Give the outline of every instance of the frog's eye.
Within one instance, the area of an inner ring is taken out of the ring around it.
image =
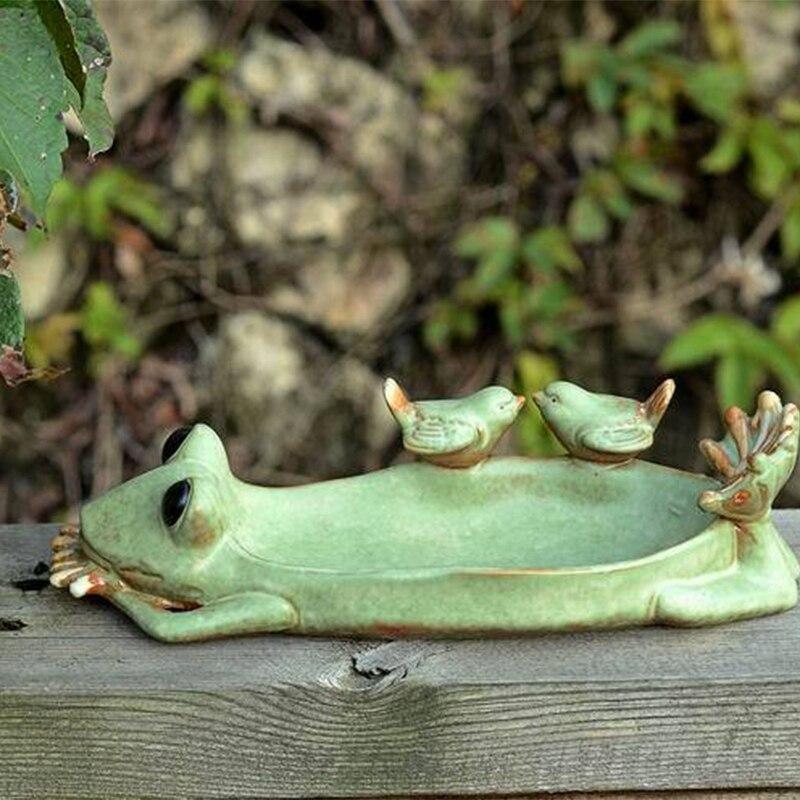
[[[169,434],[162,447],[161,458],[162,464],[171,458],[181,446],[192,430],[192,426],[184,426],[176,429]]]
[[[162,505],[162,518],[167,526],[171,527],[177,523],[181,517],[188,503],[191,492],[191,486],[188,480],[182,480],[170,486],[163,496]]]

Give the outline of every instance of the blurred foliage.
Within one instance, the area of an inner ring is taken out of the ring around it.
[[[230,80],[230,74],[236,65],[237,57],[233,51],[219,48],[208,53],[202,61],[203,72],[188,82],[183,95],[184,104],[189,113],[198,117],[206,116],[216,110],[220,111],[226,120],[234,124],[241,124],[246,120],[249,113],[248,105],[241,94]]]
[[[76,343],[75,337],[78,333],[89,347],[89,369],[96,376],[110,358],[127,362],[135,361],[142,355],[142,342],[134,331],[129,312],[116,296],[114,289],[109,283],[100,281],[91,284],[87,289],[83,305],[79,311],[56,314],[33,326],[26,341],[26,354],[31,364],[39,369],[67,361]]]
[[[115,219],[121,216],[132,220],[151,233],[161,238],[166,238],[173,232],[174,224],[171,212],[164,204],[162,191],[155,185],[141,179],[131,172],[119,166],[99,168],[82,185],[68,178],[61,179],[55,185],[48,204],[46,217],[49,229],[54,232],[67,230],[84,231],[98,241],[113,239]]]
[[[800,397],[800,296],[794,296],[777,305],[768,331],[762,330],[746,319],[725,314],[706,314],[675,337],[661,356],[661,365],[664,370],[684,369],[710,362],[715,362],[715,384],[718,401],[722,410],[732,405],[748,408],[767,375],[777,378],[786,393],[792,397]]]
[[[707,0],[700,10],[707,46],[705,58],[689,58],[681,53],[689,34],[686,24],[673,19],[646,19],[616,41],[602,41],[588,34],[564,42],[560,51],[562,92],[582,91],[588,112],[616,134],[611,147],[595,146],[589,159],[578,159],[576,176],[559,222],[527,230],[512,216],[490,216],[470,225],[455,241],[455,253],[471,266],[469,275],[458,282],[451,297],[433,307],[425,329],[428,346],[441,352],[455,342],[473,340],[480,329],[477,313],[488,310],[496,314],[509,347],[517,352],[518,381],[522,389],[557,375],[556,361],[545,353],[570,352],[576,344],[574,328],[585,306],[581,288],[581,264],[594,247],[608,241],[641,203],[672,205],[683,203],[688,186],[698,183],[704,175],[721,176],[741,168],[754,200],[773,204],[772,211],[780,215],[778,230],[783,270],[796,270],[800,257],[800,101],[788,95],[766,100],[752,92],[734,24],[719,2]],[[735,314],[708,313],[679,334],[664,352],[659,365],[664,369],[685,369],[713,361],[718,404],[749,406],[768,375],[777,378],[791,397],[800,397],[800,297],[792,297],[775,309],[768,331]],[[700,123],[707,146],[701,157],[687,164],[683,140]],[[543,429],[528,421],[523,440],[530,452],[548,452]]]

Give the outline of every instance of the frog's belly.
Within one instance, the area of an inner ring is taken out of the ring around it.
[[[642,558],[688,540],[700,533],[713,518],[696,508],[698,493],[714,484],[709,479],[639,461],[614,468],[566,459],[538,460],[511,458],[492,460],[471,470],[446,469],[424,464],[406,465],[357,477],[291,489],[251,489],[249,528],[237,539],[248,554],[276,566],[349,574],[452,568],[493,569],[545,569],[593,566]]]

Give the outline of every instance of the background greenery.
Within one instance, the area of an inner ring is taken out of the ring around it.
[[[417,396],[453,396],[496,380],[530,393],[560,375],[611,392],[645,397],[664,373],[677,376],[679,389],[652,457],[684,467],[700,468],[694,442],[719,432],[719,410],[733,403],[750,408],[759,389],[769,386],[800,401],[800,8],[796,3],[707,0],[700,2],[305,2],[171,3],[140,2],[134,23],[119,2],[96,4],[115,59],[109,71],[109,104],[116,123],[116,144],[107,154],[87,163],[78,123],[46,211],[49,239],[35,230],[13,241],[28,316],[27,359],[38,370],[69,367],[69,373],[5,390],[0,398],[0,519],[50,519],[70,514],[81,499],[155,463],[159,441],[172,425],[206,418],[225,434],[236,470],[251,479],[290,483],[377,467],[403,457],[380,407],[379,376],[392,373]],[[511,447],[539,455],[557,451],[535,410],[521,416]],[[41,192],[28,191],[30,207],[41,206]]]

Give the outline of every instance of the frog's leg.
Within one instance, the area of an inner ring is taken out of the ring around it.
[[[277,632],[294,627],[298,621],[298,615],[294,606],[287,600],[277,595],[258,592],[248,592],[213,601],[196,609],[177,612],[158,607],[144,595],[129,589],[122,589],[106,595],[108,599],[130,616],[141,628],[154,638],[167,642],[185,642],[233,635],[263,632]]]
[[[728,569],[693,579],[674,581],[659,589],[653,606],[653,622],[670,625],[695,626],[720,623],[788,610],[797,603],[796,560],[768,519],[737,527],[737,559]]]

